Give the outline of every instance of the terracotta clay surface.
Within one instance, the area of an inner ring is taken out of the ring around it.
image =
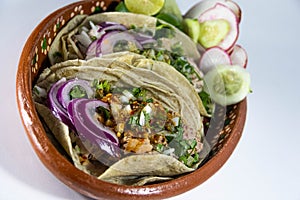
[[[48,48],[59,29],[70,19],[78,14],[89,14],[100,11],[105,11],[116,5],[116,1],[102,0],[104,1],[92,1],[88,0],[75,3],[59,9],[51,14],[40,23],[34,30],[28,39],[24,47],[19,63],[16,82],[17,101],[20,114],[29,139],[36,153],[45,166],[60,180],[71,188],[80,193],[95,199],[161,199],[177,195],[187,191],[199,185],[205,181],[221,168],[230,156],[238,143],[242,133],[246,117],[247,105],[246,99],[238,104],[226,109],[227,112],[225,122],[221,120],[221,129],[218,133],[218,138],[209,160],[202,166],[194,172],[166,182],[144,186],[124,186],[111,184],[100,180],[81,171],[73,166],[71,162],[59,152],[48,138],[37,113],[32,98],[32,86],[39,73],[48,63],[47,56]]]

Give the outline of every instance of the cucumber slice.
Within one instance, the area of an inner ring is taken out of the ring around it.
[[[236,65],[220,65],[208,72],[204,77],[205,86],[205,90],[209,93],[213,101],[221,105],[225,106],[235,104],[243,100],[251,90],[250,89],[250,75],[243,67]]]
[[[198,19],[200,24],[201,32],[199,40],[199,43],[205,47],[205,48],[209,48],[214,46],[218,46],[226,51],[230,51],[230,50],[234,45],[239,35],[239,25],[238,20],[235,14],[227,7],[221,4],[216,4],[216,6],[208,10],[201,15]]]
[[[224,39],[228,34],[230,30],[230,25],[228,21],[223,19],[219,19],[215,20],[210,20],[200,23],[200,31],[199,42],[203,47],[208,48],[218,46]]]
[[[200,36],[200,25],[197,19],[193,19],[188,18],[184,19],[184,30],[187,35],[196,43],[197,43]]]

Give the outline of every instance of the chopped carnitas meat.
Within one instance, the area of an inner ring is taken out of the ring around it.
[[[147,138],[129,138],[125,144],[124,145],[125,151],[130,152],[139,153],[137,154],[146,153],[152,151],[153,146],[150,144],[150,140]]]

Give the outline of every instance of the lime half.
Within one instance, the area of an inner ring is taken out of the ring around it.
[[[158,13],[163,7],[164,6],[165,0],[125,0],[125,5],[130,12],[147,15],[154,15]]]

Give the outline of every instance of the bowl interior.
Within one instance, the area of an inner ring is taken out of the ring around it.
[[[137,187],[116,185],[104,182],[81,171],[74,167],[70,160],[59,147],[59,144],[55,143],[42,123],[35,109],[32,97],[32,87],[40,72],[46,67],[50,66],[47,55],[51,44],[54,38],[63,26],[73,17],[80,14],[91,14],[101,12],[109,11],[117,5],[118,1],[111,1],[107,0],[97,1],[88,0],[74,3],[55,11],[46,18],[37,26],[28,39],[24,47],[20,60],[17,75],[17,100],[21,117],[29,139],[35,151],[45,166],[59,179],[64,183],[76,191],[84,195],[97,199],[101,198],[124,199],[158,199],[170,197],[187,191],[197,186],[202,183],[214,174],[226,161],[232,153],[240,138],[244,126],[246,115],[246,99],[238,104],[224,108],[220,107],[217,108],[218,112],[211,121],[211,127],[207,133],[207,137],[214,146],[207,160],[199,169],[194,172],[166,182]]]

